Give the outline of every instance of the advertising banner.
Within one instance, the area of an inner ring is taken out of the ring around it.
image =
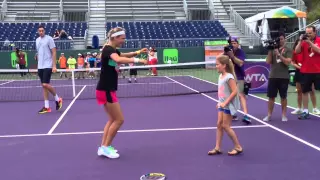
[[[270,65],[269,65],[265,62],[250,62],[244,64],[245,74],[245,81],[247,82],[251,82],[251,87],[249,92],[252,93],[266,93],[267,91],[268,84],[268,80],[270,69]]]
[[[205,41],[205,60],[206,62],[210,61],[211,62],[213,61],[215,63],[216,59],[216,58],[219,54],[223,53],[224,49],[224,45],[225,46],[229,43],[225,40],[218,40],[216,41]],[[211,64],[207,64],[206,67],[207,68],[215,68],[215,64]]]

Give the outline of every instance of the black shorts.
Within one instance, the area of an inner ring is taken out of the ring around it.
[[[300,84],[301,82],[302,93],[312,92],[310,91],[312,91],[312,87],[313,83],[316,90],[320,90],[320,73],[301,73],[301,80]]]
[[[276,98],[279,91],[280,96],[282,99],[286,99],[287,97],[287,93],[288,89],[289,79],[276,78],[272,78],[268,80],[267,96],[270,98]]]
[[[296,83],[300,83],[301,81],[301,77],[302,79],[300,70],[296,70],[295,72],[294,79],[295,84]]]
[[[95,64],[95,62],[94,61],[90,61],[89,64],[90,64],[90,68],[94,68]]]
[[[49,84],[51,79],[52,69],[50,68],[47,68],[43,69],[38,69],[38,75],[42,84],[43,83]]]
[[[135,75],[136,77],[137,73],[137,69],[130,69],[129,72],[130,70],[130,75]]]

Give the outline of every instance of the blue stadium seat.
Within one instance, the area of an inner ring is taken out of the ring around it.
[[[2,41],[2,44],[0,44],[0,50],[10,50],[10,47],[4,47],[3,44],[6,38],[8,38],[10,42],[15,44],[19,48],[27,50],[35,50],[35,42],[22,42],[25,41],[34,41],[38,37],[37,33],[37,29],[40,24],[44,26],[46,31],[47,35],[53,36],[56,29],[64,29],[70,37],[84,37],[87,26],[87,22],[69,23],[50,23],[52,22],[46,23],[0,23],[0,41]],[[57,44],[57,48],[70,49],[71,47],[71,43],[64,42],[64,43]]]
[[[108,31],[113,28],[118,26],[126,28],[127,40],[139,39],[141,42],[143,47],[150,46],[154,45],[160,47],[168,47],[173,45],[172,39],[174,39],[175,46],[179,47],[198,46],[202,46],[204,42],[203,38],[204,39],[225,39],[225,37],[229,36],[227,32],[223,27],[218,21],[148,21],[134,22],[106,22],[106,30]],[[126,42],[125,47],[130,48],[137,47],[135,43]],[[155,39],[160,40],[156,41]]]

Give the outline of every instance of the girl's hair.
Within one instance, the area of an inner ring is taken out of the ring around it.
[[[295,49],[299,42],[299,40],[300,42],[299,37],[295,42],[293,46],[293,51],[295,51]]]
[[[113,34],[121,31],[125,31],[124,28],[120,27],[117,27],[112,29],[108,32],[107,36],[108,40],[112,40],[114,38],[110,36]]]
[[[233,75],[236,81],[236,76],[235,74],[234,67],[233,63],[229,57],[230,56],[223,55],[219,55],[217,58],[217,59],[221,64],[226,65],[226,72],[227,72]]]

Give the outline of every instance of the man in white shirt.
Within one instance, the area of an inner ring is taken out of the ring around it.
[[[37,57],[38,61],[38,75],[41,81],[41,82],[43,89],[43,93],[44,97],[45,105],[39,112],[41,114],[51,112],[51,110],[49,106],[49,92],[54,96],[56,103],[56,110],[57,110],[61,109],[62,105],[62,98],[59,97],[56,92],[54,88],[50,85],[50,81],[52,72],[56,72],[56,47],[53,38],[47,35],[45,35],[45,30],[43,26],[39,26],[38,30],[39,36],[36,40]]]

